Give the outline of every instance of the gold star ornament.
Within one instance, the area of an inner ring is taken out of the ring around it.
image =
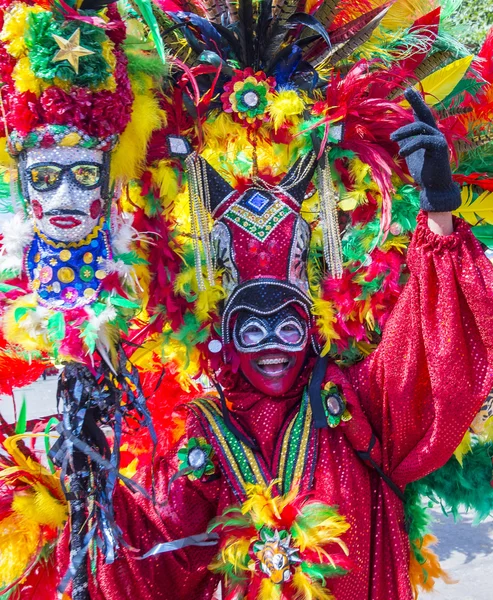
[[[53,38],[58,45],[60,49],[56,54],[52,60],[52,62],[59,62],[65,60],[67,60],[78,75],[79,71],[79,61],[81,57],[94,54],[94,52],[81,46],[80,43],[80,29],[77,29],[70,37],[68,40],[61,37],[55,34],[51,34]]]

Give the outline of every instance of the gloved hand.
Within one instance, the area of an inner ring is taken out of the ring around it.
[[[459,186],[453,182],[449,159],[448,145],[444,136],[438,129],[432,113],[419,93],[412,88],[408,88],[404,95],[414,110],[415,122],[399,129],[391,135],[392,140],[399,143],[400,155],[406,159],[409,171],[414,180],[421,188],[420,198],[422,210],[433,212],[447,212],[455,210],[461,205],[461,196]]]

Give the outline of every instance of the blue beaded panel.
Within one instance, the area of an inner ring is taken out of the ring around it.
[[[107,275],[105,268],[106,260],[111,257],[107,232],[98,227],[94,234],[88,236],[87,243],[77,244],[68,244],[58,243],[36,234],[25,257],[25,265],[28,275],[31,289],[37,294],[39,302],[48,307],[64,310],[80,307],[91,303],[96,300],[101,289],[103,280]]]

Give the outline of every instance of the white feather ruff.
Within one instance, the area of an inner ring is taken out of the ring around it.
[[[13,270],[21,272],[22,267],[24,252],[32,240],[34,235],[32,221],[28,219],[21,213],[17,213],[10,219],[1,224],[1,233],[3,237],[0,253],[0,271]]]

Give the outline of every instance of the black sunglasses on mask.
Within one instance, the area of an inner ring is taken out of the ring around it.
[[[65,174],[68,174],[74,184],[83,189],[92,189],[100,186],[102,175],[102,165],[98,163],[83,161],[66,165],[55,163],[38,163],[27,167],[27,172],[32,186],[35,190],[44,192],[55,190],[61,183]]]

